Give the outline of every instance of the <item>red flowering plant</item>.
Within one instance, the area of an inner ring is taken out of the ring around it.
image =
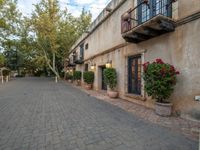
[[[168,99],[172,93],[177,80],[176,76],[181,73],[176,70],[174,66],[163,62],[162,59],[156,59],[155,61],[151,63],[147,62],[144,65],[143,63],[143,67],[144,73],[143,78],[145,82],[145,90],[149,96],[151,96],[157,100],[157,102],[164,103],[169,103],[169,101]]]

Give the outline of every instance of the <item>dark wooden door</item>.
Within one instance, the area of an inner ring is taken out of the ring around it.
[[[107,85],[105,83],[103,72],[106,68],[104,65],[102,68],[102,90],[107,90]]]
[[[140,55],[138,56],[129,57],[128,62],[128,92],[134,94],[140,95],[141,93],[141,68],[142,64],[141,60],[141,56]]]

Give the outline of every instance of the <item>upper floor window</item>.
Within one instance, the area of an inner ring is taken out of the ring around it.
[[[89,44],[87,43],[85,46],[86,51],[89,47]]]
[[[84,59],[84,43],[80,45],[80,59]]]
[[[147,5],[146,3],[145,5],[145,3],[139,6],[138,10],[137,14],[138,12],[138,23],[140,24],[147,21],[151,18],[155,16],[160,14],[161,15],[168,16],[166,17],[171,17],[172,15],[172,11],[171,0],[149,0]],[[138,4],[142,3],[145,0],[138,0]]]

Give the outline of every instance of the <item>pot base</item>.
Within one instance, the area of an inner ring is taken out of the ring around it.
[[[170,103],[162,103],[156,102],[155,105],[155,113],[159,115],[164,117],[168,117],[171,116],[172,112],[172,104]]]
[[[117,98],[118,96],[118,92],[114,91],[112,91],[108,90],[107,93],[110,98]]]
[[[92,84],[85,84],[85,89],[87,90],[91,90],[92,88]]]

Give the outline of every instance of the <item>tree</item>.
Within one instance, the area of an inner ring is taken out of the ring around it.
[[[58,22],[60,21],[59,9],[58,2],[57,0],[41,0],[39,4],[35,5],[35,11],[32,16],[32,18],[33,28],[36,34],[37,38],[37,45],[42,52],[47,64],[52,71],[54,72],[57,77],[60,77],[57,71],[56,66],[56,55],[58,51],[59,45],[57,39],[58,26]]]
[[[35,5],[35,9],[32,15],[31,22],[32,22],[33,30],[36,36],[35,40],[37,45],[37,48],[38,58],[44,58],[46,63],[48,66],[54,73],[57,77],[60,77],[59,74],[62,69],[63,69],[64,59],[68,53],[68,52],[70,48],[73,44],[88,27],[91,21],[91,14],[83,10],[81,16],[78,18],[73,17],[72,15],[67,12],[67,10],[62,11],[59,7],[58,2],[58,0],[42,0],[37,4]]]
[[[21,19],[21,14],[17,8],[17,1],[15,0],[0,0],[0,49],[3,51],[5,59],[5,66],[8,67],[16,68],[17,62],[15,59],[16,59],[16,55],[17,45],[15,44],[18,44],[17,41],[19,38],[19,31],[20,27],[19,27]]]
[[[0,49],[2,49],[5,57],[5,65],[11,69],[15,70],[22,67],[32,71],[45,68],[44,71],[49,69],[58,77],[63,69],[64,63],[64,59],[68,56],[70,48],[74,43],[87,29],[91,21],[91,14],[83,9],[80,17],[75,18],[72,14],[68,13],[67,9],[61,10],[58,3],[58,0],[42,0],[36,5],[31,17],[22,17],[21,13],[17,8],[17,0],[0,0]]]
[[[0,55],[0,67],[3,67],[5,63],[5,58],[3,54],[1,52]]]

